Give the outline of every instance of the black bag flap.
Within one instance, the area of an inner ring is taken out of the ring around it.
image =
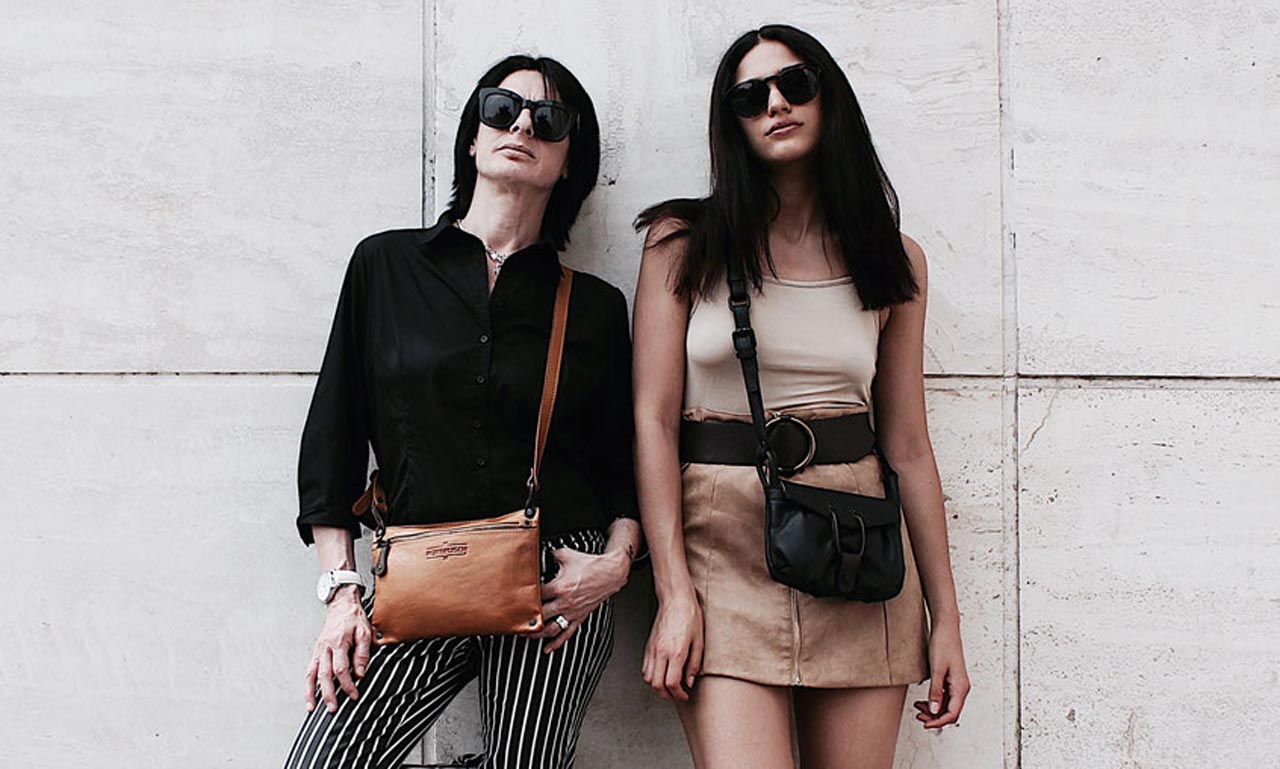
[[[854,515],[861,517],[865,527],[886,526],[898,526],[900,521],[900,508],[896,503],[887,499],[834,490],[786,481],[780,481],[785,494],[793,502],[820,513],[824,513],[833,508],[839,517]]]

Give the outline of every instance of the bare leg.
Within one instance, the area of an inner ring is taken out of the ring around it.
[[[802,766],[806,769],[891,769],[893,761],[906,692],[906,686],[849,689],[794,689],[797,734]]]
[[[705,676],[697,680],[688,703],[677,703],[677,710],[683,724],[696,767],[700,769],[784,769],[794,767],[791,742],[790,688],[772,687],[720,676]]]

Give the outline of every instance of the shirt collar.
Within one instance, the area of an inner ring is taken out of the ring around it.
[[[521,262],[536,262],[541,272],[560,276],[560,264],[557,251],[548,239],[541,237],[532,244],[513,254],[514,258],[510,264]],[[434,225],[422,231],[418,238],[418,246],[424,247],[443,236],[451,235],[468,239],[478,242],[478,238],[473,235],[453,226],[455,221],[452,211],[446,209],[439,217]]]
[[[436,238],[439,234],[454,225],[455,219],[451,210],[446,209],[438,218],[435,224],[428,228],[421,231],[418,240],[418,245],[426,245]],[[554,247],[550,240],[541,236],[533,243],[525,249],[536,247],[549,249],[555,251]]]
[[[439,234],[452,225],[453,221],[452,211],[446,209],[439,217],[436,223],[428,229],[421,230],[417,241],[419,246],[425,246],[436,238]]]

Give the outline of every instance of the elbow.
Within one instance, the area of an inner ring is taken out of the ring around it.
[[[678,438],[681,421],[679,408],[664,408],[658,409],[641,406],[637,406],[634,412],[634,419],[637,443],[644,443],[665,438]]]
[[[886,440],[882,442],[881,449],[885,458],[892,467],[900,469],[925,464],[932,464],[934,460],[933,451],[929,437],[925,434],[914,436],[905,436],[896,440]]]

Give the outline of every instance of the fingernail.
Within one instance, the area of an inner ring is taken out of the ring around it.
[[[939,711],[939,703],[936,701],[930,701],[929,706],[930,714],[937,715]]]

